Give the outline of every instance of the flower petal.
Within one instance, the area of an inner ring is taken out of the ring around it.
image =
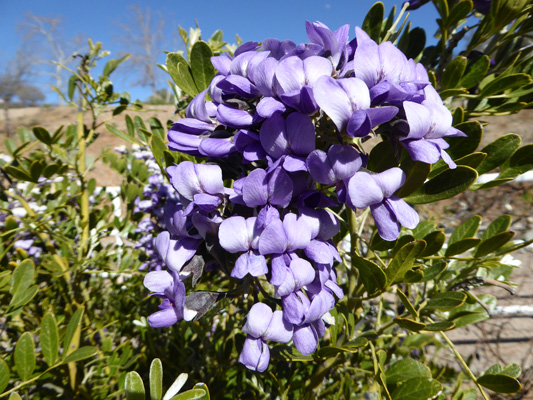
[[[289,323],[283,319],[283,312],[279,310],[276,311],[274,311],[272,318],[266,332],[263,337],[264,341],[265,340],[273,341],[281,343],[285,343],[289,342],[292,338],[293,334],[293,326]]]
[[[242,327],[242,332],[250,335],[256,338],[262,338],[266,331],[271,321],[273,312],[269,306],[263,303],[255,303],[251,308],[247,316],[245,325]]]

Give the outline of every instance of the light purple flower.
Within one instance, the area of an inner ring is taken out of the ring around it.
[[[355,173],[353,177],[347,182],[347,204],[354,209],[358,208],[363,209],[369,206],[377,226],[378,232],[383,239],[390,241],[394,240],[399,236],[400,230],[400,224],[410,229],[415,228],[419,221],[419,215],[403,200],[393,194],[405,183],[406,177],[404,172],[399,168],[392,168],[383,172],[376,174],[360,171]]]
[[[278,310],[273,312],[270,307],[263,303],[257,303],[253,305],[248,314],[247,319],[242,331],[248,335],[245,342],[238,361],[243,364],[249,369],[263,372],[268,367],[270,356],[270,352],[266,341],[273,341],[281,343],[287,343],[292,339],[293,331],[292,325],[283,319],[283,312]]]
[[[184,319],[185,295],[185,287],[177,272],[157,271],[152,271],[147,274],[144,280],[144,286],[153,293],[153,295],[163,300],[159,308],[161,310],[153,314],[148,317],[148,321],[151,327],[158,328],[167,328]]]

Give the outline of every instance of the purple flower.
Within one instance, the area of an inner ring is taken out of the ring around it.
[[[419,221],[419,215],[403,200],[393,194],[405,183],[406,177],[404,172],[399,168],[392,168],[383,172],[376,174],[360,171],[355,173],[353,177],[347,182],[347,204],[354,209],[356,208],[363,209],[369,206],[380,235],[383,239],[390,241],[394,240],[399,236],[400,230],[400,224],[408,228],[412,229],[416,227]]]
[[[400,137],[400,142],[408,151],[413,160],[425,162],[431,164],[436,162],[441,158],[453,169],[456,165],[444,150],[450,146],[443,138],[448,137],[466,136],[464,133],[452,127],[452,116],[448,109],[443,105],[437,92],[431,87],[427,87],[424,91],[426,95],[426,99],[420,104],[408,101],[404,102],[403,105],[407,121],[409,125],[409,134],[401,139]]]
[[[169,327],[184,319],[185,297],[185,287],[177,272],[157,271],[152,271],[147,274],[144,280],[144,286],[153,293],[153,295],[163,300],[159,308],[161,310],[153,314],[148,317],[148,321],[151,327],[158,328],[164,328]]]
[[[237,260],[234,267],[231,272],[231,276],[235,278],[241,279],[248,274],[255,277],[267,274],[268,270],[265,257],[258,253],[258,247],[259,233],[256,227],[256,217],[245,219],[239,216],[232,216],[221,223],[219,228],[218,235],[221,246],[228,252],[233,253],[244,252]]]
[[[248,335],[245,342],[238,361],[243,364],[249,369],[262,372],[269,366],[270,352],[266,341],[273,341],[281,343],[286,343],[291,340],[293,333],[292,325],[283,319],[283,312],[278,310],[273,312],[270,307],[263,303],[256,303],[251,308],[242,331]]]
[[[415,10],[427,3],[430,1],[428,0],[410,0],[409,2],[408,0],[409,6],[405,9],[408,11]],[[403,3],[407,3],[407,1]]]
[[[480,13],[486,15],[490,13],[491,5],[491,0],[474,0],[473,2],[475,10]]]

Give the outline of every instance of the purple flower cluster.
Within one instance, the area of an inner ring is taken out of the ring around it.
[[[227,253],[225,259],[235,259],[229,272],[232,278],[261,284],[266,277],[272,295],[283,309],[274,311],[265,303],[256,303],[249,312],[243,331],[248,335],[239,360],[252,370],[264,371],[270,362],[267,341],[286,343],[291,340],[302,354],[312,354],[324,334],[329,312],[344,292],[336,283],[335,262],[341,259],[332,239],[339,231],[339,220],[328,208],[342,203],[354,210],[369,207],[380,235],[386,240],[397,239],[401,225],[412,229],[419,223],[418,215],[406,202],[394,195],[407,179],[400,167],[376,173],[367,169],[368,156],[360,145],[361,139],[379,132],[400,151],[404,148],[413,160],[432,163],[442,159],[452,168],[456,166],[445,151],[448,145],[444,138],[464,134],[451,127],[452,117],[431,85],[424,67],[409,59],[389,41],[377,45],[362,29],[356,28],[356,39],[349,41],[349,26],[345,25],[334,32],[321,23],[306,22],[309,43],[299,44],[270,38],[261,43],[249,42],[240,46],[231,57],[224,55],[211,58],[218,72],[207,89],[194,98],[186,110],[186,118],[176,121],[168,134],[170,149],[196,156],[208,157],[209,164],[196,164],[186,161],[167,169],[172,185],[179,194],[182,206],[164,210],[167,229],[156,238],[155,246],[171,272],[150,272],[145,281],[146,287],[164,300],[160,311],[149,318],[151,326],[169,326],[181,319],[192,319],[198,314],[185,295],[183,280],[190,276],[188,263],[201,247],[213,250],[213,240]],[[232,171],[226,171],[224,158],[232,159]],[[239,176],[230,175],[236,170],[243,171]],[[233,184],[226,188],[223,179]]]

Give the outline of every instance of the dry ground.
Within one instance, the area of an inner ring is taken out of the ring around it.
[[[494,318],[473,327],[469,327],[450,332],[452,338],[459,341],[459,348],[462,354],[472,359],[472,367],[477,374],[495,363],[519,363],[525,372],[522,378],[525,388],[521,398],[533,399],[533,316],[516,316]],[[479,192],[466,192],[456,198],[417,208],[423,218],[432,217],[449,227],[454,227],[471,216],[477,214],[483,217],[484,225],[503,213],[513,216],[512,230],[516,232],[515,239],[533,239],[533,182],[515,184],[508,184],[495,188]],[[491,293],[499,298],[499,305],[533,305],[533,250],[523,249],[514,255],[522,261],[522,267],[516,271],[513,280],[519,284],[516,295],[512,296],[501,289],[487,287],[475,289],[474,293]],[[10,110],[13,127],[24,126],[31,127],[37,125],[45,127],[51,131],[75,121],[76,109],[69,107],[57,107],[53,108],[29,108]],[[506,133],[516,133],[522,136],[523,144],[533,143],[533,110],[526,110],[517,115],[484,119],[488,124],[485,128],[483,145]],[[89,149],[89,154],[96,159],[103,149],[123,145],[122,141],[101,128],[99,137]],[[101,161],[97,161],[92,177],[96,178],[100,186],[112,186],[120,184],[120,176],[106,166]],[[148,110],[130,115],[140,115],[145,120],[152,116],[159,118],[163,123],[174,118],[174,108],[170,106],[155,106]],[[0,151],[3,151],[3,141],[6,136],[4,128],[3,113],[0,113]],[[126,130],[124,116],[115,117],[111,123],[119,129]],[[450,363],[455,363],[450,356]],[[108,118],[109,113],[103,118]]]

